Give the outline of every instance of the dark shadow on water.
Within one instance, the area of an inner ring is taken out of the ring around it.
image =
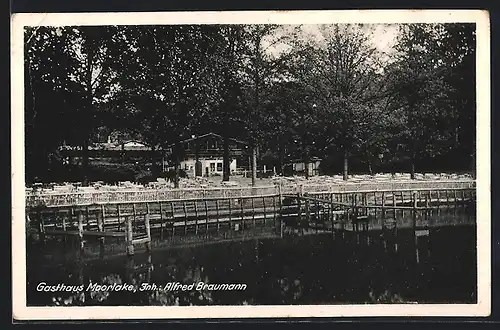
[[[36,254],[38,250],[31,246],[28,254],[27,273],[28,282],[27,301],[29,306],[66,305],[106,305],[110,306],[125,305],[141,306],[154,305],[243,305],[342,304],[387,303],[476,303],[477,282],[476,249],[476,227],[472,225],[453,226],[430,228],[428,236],[418,238],[418,263],[416,252],[415,234],[411,228],[399,229],[395,237],[377,230],[362,234],[359,239],[354,232],[346,232],[344,236],[338,235],[333,238],[331,233],[302,236],[286,235],[282,238],[259,238],[171,249],[153,249],[152,254],[138,253],[134,257],[119,256],[103,260],[83,261],[76,254],[63,262],[50,262]],[[83,286],[82,292],[39,292],[36,288],[41,281],[50,285]],[[111,291],[86,289],[95,284],[130,286],[136,291],[117,290]],[[246,284],[245,290],[216,290],[215,284]],[[173,290],[165,287],[169,283],[194,284],[193,288]],[[144,283],[150,284],[144,292],[139,289],[146,287]]]

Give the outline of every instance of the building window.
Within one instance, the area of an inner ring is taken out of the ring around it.
[[[217,165],[217,170],[218,172],[222,172],[222,162],[218,162]]]
[[[215,171],[215,163],[211,162],[213,163],[210,163],[210,171],[213,172]]]

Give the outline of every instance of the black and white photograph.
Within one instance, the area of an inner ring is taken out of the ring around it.
[[[14,317],[19,319],[306,317],[429,315],[442,316],[487,316],[490,312],[490,285],[489,26],[487,11],[366,11],[122,13],[67,14],[15,14],[12,19],[12,77],[13,279]]]

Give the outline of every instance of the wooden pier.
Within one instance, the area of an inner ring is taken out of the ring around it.
[[[293,233],[304,234],[330,232],[334,236],[340,234],[343,238],[346,231],[360,233],[371,230],[394,231],[402,227],[424,230],[430,226],[438,226],[440,223],[424,223],[432,211],[437,213],[455,209],[461,205],[475,205],[476,193],[475,188],[454,188],[452,189],[413,189],[342,192],[323,192],[290,194],[284,195],[280,193],[262,195],[204,198],[195,198],[180,200],[163,200],[143,202],[121,202],[67,206],[41,207],[31,207],[27,209],[27,216],[31,230],[37,232],[42,243],[52,237],[62,236],[64,241],[70,237],[76,238],[82,255],[88,240],[97,240],[100,250],[100,256],[104,255],[108,241],[121,241],[128,255],[134,255],[137,246],[145,247],[146,251],[151,251],[155,244],[181,244],[190,241],[207,241],[241,237],[255,233],[260,235],[264,233],[278,237]],[[404,223],[405,214],[413,214],[411,223]]]

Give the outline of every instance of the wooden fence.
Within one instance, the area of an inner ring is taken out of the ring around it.
[[[171,189],[151,189],[129,190],[125,189],[72,192],[65,193],[50,191],[42,191],[38,192],[26,191],[26,208],[39,206],[54,207],[117,203],[134,203],[177,200],[186,200],[204,198],[240,198],[256,196],[287,194],[325,193],[348,192],[409,190],[422,189],[444,189],[465,188],[469,189],[475,187],[475,181],[468,180],[456,181],[389,181],[358,183],[343,183],[339,184],[331,183],[320,184],[300,183],[291,183],[285,182],[271,186],[241,187],[199,188]]]
[[[388,226],[385,220],[393,221],[396,227],[396,218],[400,219],[399,227],[409,225],[404,223],[404,213],[425,214],[444,209],[451,209],[459,205],[474,205],[476,198],[475,188],[423,188],[419,189],[339,191],[335,192],[321,191],[313,193],[284,193],[280,189],[278,194],[240,196],[236,193],[225,197],[209,197],[131,202],[115,202],[59,206],[42,206],[27,208],[28,228],[37,232],[43,243],[46,237],[76,237],[82,252],[87,239],[98,239],[102,256],[105,251],[105,239],[125,241],[127,254],[134,254],[134,245],[145,244],[147,251],[152,249],[152,236],[157,237],[158,244],[174,245],[193,241],[202,242],[264,234],[281,237],[285,234],[299,230],[301,234],[324,232],[343,232],[347,230],[357,231],[364,228],[382,229]],[[441,220],[435,225],[444,225]],[[381,218],[385,223],[378,223]]]

